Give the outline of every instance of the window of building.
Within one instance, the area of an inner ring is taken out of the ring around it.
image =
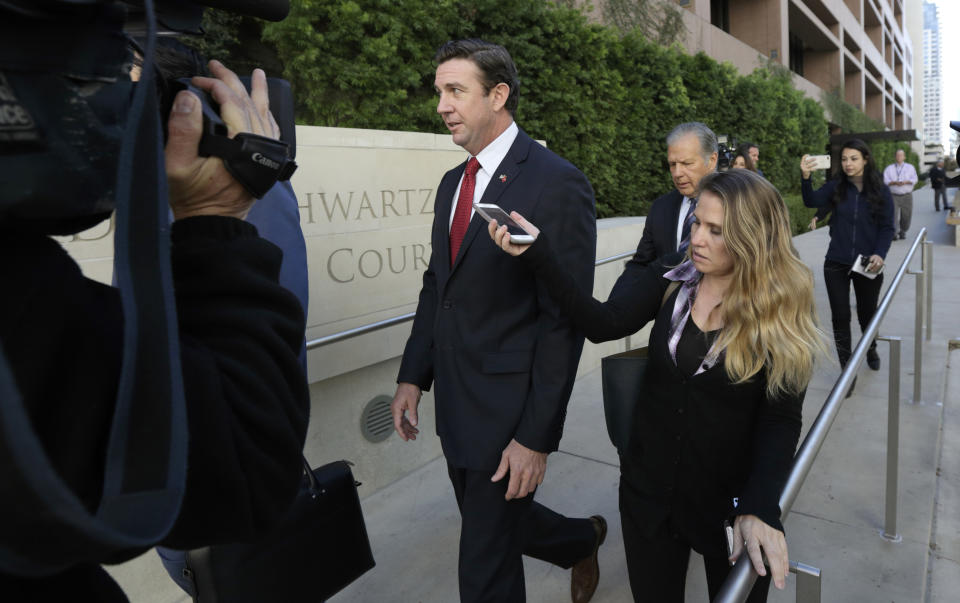
[[[791,32],[789,39],[789,69],[800,76],[804,76],[803,63],[804,44],[802,38]]]
[[[711,24],[727,33],[730,32],[729,5],[730,0],[711,0]]]

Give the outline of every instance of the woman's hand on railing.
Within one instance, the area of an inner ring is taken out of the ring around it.
[[[507,226],[499,226],[496,220],[491,220],[488,225],[488,231],[495,244],[511,255],[518,256],[524,252],[529,246],[528,244],[522,245],[518,245],[511,243]],[[515,211],[511,211],[510,216],[535,240],[541,231],[537,227],[528,221],[521,215]]]
[[[734,526],[734,545],[733,552],[729,559],[731,563],[738,559],[745,545],[751,561],[758,575],[765,576],[764,555],[769,565],[774,585],[781,590],[785,588],[785,580],[789,570],[788,552],[783,532],[773,528],[754,515],[742,515],[737,517]]]

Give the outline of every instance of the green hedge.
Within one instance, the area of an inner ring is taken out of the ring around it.
[[[792,231],[794,235],[801,234],[809,231],[808,226],[817,209],[804,207],[800,193],[789,193],[782,196],[789,210]]]
[[[582,169],[594,185],[600,217],[646,214],[651,201],[673,187],[666,167],[664,136],[677,122],[703,120],[718,133],[757,143],[761,149],[761,170],[783,192],[799,189],[799,157],[806,152],[821,152],[827,141],[827,126],[821,106],[792,87],[787,70],[762,68],[745,77],[705,55],[688,56],[679,47],[663,48],[639,35],[588,22],[580,10],[527,0],[404,0],[293,0],[287,20],[264,27],[264,39],[273,44],[295,89],[299,124],[440,132],[446,131],[436,112],[433,53],[448,38],[479,37],[505,45],[516,61],[522,82],[517,122],[533,137],[546,140],[550,147]]]

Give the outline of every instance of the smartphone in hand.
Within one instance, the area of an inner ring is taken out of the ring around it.
[[[814,162],[812,170],[826,169],[830,169],[831,165],[831,155],[811,155],[806,158]]]
[[[729,519],[725,519],[722,523],[725,539],[726,548],[728,557],[733,556],[734,544],[734,529]]]
[[[535,238],[524,230],[508,213],[496,204],[474,203],[473,206],[477,213],[487,221],[496,220],[499,225],[507,225],[511,243],[519,245],[524,245],[532,243]]]

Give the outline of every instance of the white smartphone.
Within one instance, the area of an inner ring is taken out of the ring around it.
[[[814,160],[813,170],[826,169],[830,169],[831,165],[831,155],[811,155],[806,158],[809,160]]]
[[[496,204],[475,203],[473,206],[477,213],[481,215],[486,221],[496,220],[499,226],[507,225],[510,236],[510,241],[515,244],[522,245],[533,243],[535,238],[524,230],[508,213]]]

